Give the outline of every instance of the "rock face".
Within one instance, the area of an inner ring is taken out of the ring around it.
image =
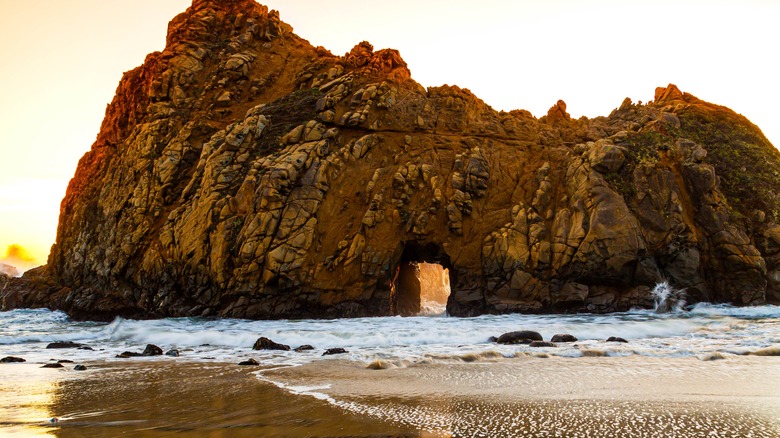
[[[562,100],[539,120],[526,111],[497,112],[467,90],[447,85],[426,90],[413,80],[397,50],[375,50],[364,41],[340,58],[294,35],[277,13],[248,0],[199,0],[170,23],[165,51],[150,54],[143,65],[124,74],[92,149],[82,158],[62,204],[57,240],[46,267],[28,272],[22,279],[0,277],[3,308],[42,306],[63,309],[76,318],[211,316],[251,318],[342,317],[393,314],[415,308],[415,287],[409,273],[420,262],[438,263],[449,270],[451,293],[446,310],[452,315],[515,312],[619,311],[634,306],[652,306],[651,287],[663,280],[686,291],[688,302],[709,301],[746,305],[780,301],[780,155],[751,122],[727,109],[701,101],[672,85],[656,90],[655,101],[642,105],[626,100],[607,117],[571,119]]]

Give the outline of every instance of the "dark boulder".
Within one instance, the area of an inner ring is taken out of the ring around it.
[[[142,356],[142,354],[135,352],[126,351],[116,356],[116,358],[123,358],[138,357]]]
[[[578,340],[576,337],[570,334],[556,334],[551,338],[551,342],[563,342],[561,343],[570,342],[577,342]]]
[[[544,341],[533,341],[528,344],[530,348],[531,347],[556,347],[555,343]]]
[[[294,349],[294,351],[299,352],[314,350],[314,347],[310,345],[306,344],[304,344]]]
[[[249,359],[238,363],[238,365],[245,366],[256,366],[260,364],[255,360],[253,359]]]
[[[608,342],[613,342],[624,343],[628,343],[628,341],[623,338],[619,337],[610,337],[605,341]]]
[[[48,349],[62,349],[79,348],[84,347],[84,345],[70,341],[58,341],[50,343],[45,347]]]
[[[11,356],[7,356],[0,359],[0,363],[17,363],[26,362],[26,360],[22,358],[18,357]]]
[[[528,344],[534,341],[543,341],[542,335],[537,332],[528,330],[520,330],[522,331],[517,331],[505,333],[498,337],[499,338],[495,341],[500,344]]]
[[[75,371],[82,371],[87,370],[87,367],[79,364],[80,365],[76,365],[74,368]]]
[[[147,344],[146,348],[145,349],[142,354],[142,356],[156,356],[161,355],[163,354],[163,350],[159,347],[153,344]]]
[[[329,348],[321,355],[324,356],[329,355],[344,354],[349,352],[343,348]]]
[[[46,363],[48,364],[44,364],[41,368],[63,368],[64,366],[60,363]]]
[[[252,348],[255,350],[272,350],[289,351],[290,347],[287,345],[277,343],[265,337],[260,337],[255,343]]]
[[[173,357],[177,357],[180,355],[179,350],[175,349],[171,349],[164,354],[167,356]]]
[[[74,363],[74,361],[66,359],[62,359],[57,361],[59,363]]]

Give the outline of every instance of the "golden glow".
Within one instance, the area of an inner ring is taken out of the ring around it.
[[[420,314],[442,314],[446,309],[446,305],[451,291],[450,286],[450,282],[449,271],[438,264],[423,263],[419,263],[420,289]]]
[[[15,436],[51,436],[55,435],[56,430],[46,424],[53,416],[51,408],[55,400],[61,374],[57,370],[43,369],[37,364],[15,365],[2,367],[4,375],[0,382],[0,418],[9,423],[3,428],[3,432]]]
[[[0,263],[4,263],[12,266],[21,271],[29,269],[36,266],[37,260],[29,254],[29,252],[18,244],[13,244],[8,246],[4,257],[0,259]]]
[[[780,28],[775,22],[780,13],[780,2],[765,0],[724,1],[720,0],[589,0],[494,0],[478,3],[462,0],[397,0],[390,5],[356,0],[325,2],[318,0],[270,0],[263,3],[281,11],[281,18],[292,25],[299,35],[340,55],[361,40],[368,40],[377,49],[388,47],[399,49],[417,81],[426,86],[453,84],[468,88],[497,110],[526,109],[540,117],[559,99],[564,99],[572,117],[607,115],[627,96],[638,102],[652,100],[655,87],[672,83],[702,99],[733,108],[758,125],[775,145],[780,145],[780,81],[776,81],[776,42],[780,40]],[[131,2],[96,0],[5,0],[0,18],[1,57],[0,90],[4,104],[0,106],[0,249],[18,241],[42,264],[54,239],[60,199],[81,155],[88,150],[97,133],[106,105],[112,98],[121,73],[142,63],[146,53],[163,48],[168,21],[191,4],[191,0],[135,0]]]

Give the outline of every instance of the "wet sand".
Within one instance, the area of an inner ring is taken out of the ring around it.
[[[230,364],[177,361],[158,362],[138,360],[87,363],[88,372],[73,372],[71,363],[63,369],[41,369],[39,364],[3,364],[0,370],[0,435],[10,434],[72,437],[155,436],[373,437],[386,436],[432,437],[437,436],[544,436],[577,437],[603,436],[746,437],[780,437],[780,357],[730,356],[723,360],[705,361],[695,358],[597,357],[572,358],[525,356],[507,359],[487,354],[477,357],[437,359],[378,370],[366,368],[366,364],[332,358],[297,367],[267,369]],[[52,416],[60,420],[56,423],[46,423]]]
[[[158,363],[129,360],[117,363],[87,363],[88,371],[72,371],[72,365],[62,369],[41,369],[39,364],[5,364],[0,370],[0,436],[116,437],[120,435],[144,437],[174,436],[181,437],[328,437],[420,436],[413,428],[351,413],[311,397],[296,396],[260,380],[253,373],[260,367],[242,367],[232,364],[217,364],[177,362]],[[50,418],[58,418],[56,423],[49,423]]]

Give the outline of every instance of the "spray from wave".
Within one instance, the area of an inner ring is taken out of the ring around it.
[[[679,290],[672,288],[666,281],[661,283],[657,284],[651,292],[654,298],[654,311],[657,313],[662,313],[681,312],[686,304],[684,290]]]
[[[0,263],[0,274],[3,274],[8,276],[15,277],[19,276],[20,274],[17,268],[14,266],[8,264],[2,263]]]
[[[23,246],[16,244],[10,244],[6,250],[6,255],[2,258],[0,258],[0,273],[10,276],[17,277],[21,275],[27,270],[37,266],[37,261]]]

